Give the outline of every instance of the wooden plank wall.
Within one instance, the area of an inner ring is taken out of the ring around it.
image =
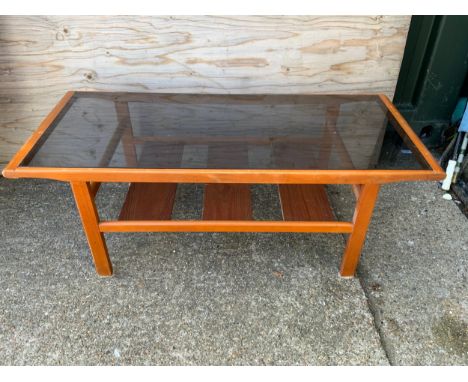
[[[6,163],[64,93],[72,89],[142,91],[226,93],[336,93],[383,92],[392,98],[400,66],[410,20],[410,16],[386,16],[342,17],[326,16],[274,17],[266,16],[244,17],[168,17],[106,16],[90,17],[0,16],[0,166]]]

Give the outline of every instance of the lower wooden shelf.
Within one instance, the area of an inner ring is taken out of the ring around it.
[[[307,184],[308,185],[283,184],[278,186],[279,190],[282,211],[284,220],[301,221],[331,221],[335,220],[334,214],[330,205],[326,191],[325,186],[321,185]]]
[[[350,222],[336,222],[332,209],[329,203],[325,187],[321,185],[279,185],[278,187],[284,221],[253,221],[252,210],[251,186],[244,184],[206,184],[204,192],[202,220],[171,220],[177,189],[177,184],[171,183],[134,183],[130,186],[118,220],[101,222],[99,226],[102,232],[158,231],[213,232],[327,232],[350,233],[353,226]]]
[[[204,193],[203,220],[253,220],[250,185],[246,184],[206,184]]]
[[[177,188],[177,184],[173,183],[132,183],[129,188],[126,198],[119,216],[119,220],[170,220],[171,218]]]

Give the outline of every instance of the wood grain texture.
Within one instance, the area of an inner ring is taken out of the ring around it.
[[[205,186],[204,197],[203,220],[252,220],[252,210],[250,185],[246,184],[208,184]]]
[[[341,264],[340,273],[341,277],[353,277],[355,273],[366,237],[367,231],[372,215],[373,210],[378,196],[380,185],[376,184],[365,184],[361,186],[360,194],[355,209],[353,217],[353,230],[351,234],[348,238],[347,243]]]
[[[71,182],[71,186],[75,199],[76,204],[80,215],[83,227],[92,255],[97,273],[102,276],[111,276],[113,272],[111,261],[109,257],[106,242],[104,236],[99,229],[99,217],[97,209],[93,199],[92,193],[89,184],[84,182]]]
[[[177,188],[177,184],[173,183],[131,183],[129,189],[118,220],[170,220],[171,218]]]
[[[309,185],[278,185],[283,217],[285,221],[331,221],[335,220],[334,214],[330,205],[326,191],[325,186],[321,185]]]
[[[310,232],[333,233],[351,233],[353,229],[353,224],[349,222],[315,222],[291,221],[287,222],[283,221],[240,221],[230,220],[226,221],[218,220],[203,221],[193,220],[180,220],[178,221],[106,221],[99,223],[99,228],[101,232]]]
[[[108,168],[104,169],[96,168],[35,168],[21,167],[14,170],[4,170],[3,175],[8,178],[42,178],[62,181],[101,182],[142,182],[151,183],[155,182],[166,183],[233,183],[256,184],[354,184],[373,183],[377,184],[408,181],[443,180],[446,173],[432,170],[263,170],[247,169],[243,170],[203,169],[138,169]]]
[[[409,16],[324,17],[298,16],[213,17],[189,16],[171,17],[109,16],[1,16],[0,21],[0,140],[0,164],[6,163],[67,90],[95,90],[173,92],[230,93],[383,93],[391,97],[394,91],[403,53],[410,20]]]

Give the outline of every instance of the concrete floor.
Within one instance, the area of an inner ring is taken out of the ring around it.
[[[337,275],[345,240],[342,235],[312,234],[223,234],[193,233],[109,234],[107,238],[115,273],[111,279],[96,276],[68,184],[38,180],[9,180],[0,178],[0,365],[141,364],[174,365],[355,365],[436,365],[468,364],[467,220],[453,201],[444,200],[435,183],[412,183],[383,186],[369,232],[357,278],[344,280]],[[200,212],[201,187],[186,186],[179,188],[175,213],[178,218],[196,218]],[[125,193],[125,185],[105,185],[98,195],[98,204],[103,218],[115,217]],[[269,219],[278,217],[279,204],[270,186],[255,188],[254,197],[256,219]],[[328,189],[339,217],[349,218],[353,199],[347,187],[335,186]]]

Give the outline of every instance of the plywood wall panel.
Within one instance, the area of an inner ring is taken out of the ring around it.
[[[160,16],[90,17],[72,16],[68,17],[2,16],[0,20],[0,164],[5,164],[63,94],[68,90],[91,89],[102,90],[223,93],[383,93],[393,95],[400,66],[410,20],[410,16],[316,17],[305,16],[291,17],[166,17]]]

